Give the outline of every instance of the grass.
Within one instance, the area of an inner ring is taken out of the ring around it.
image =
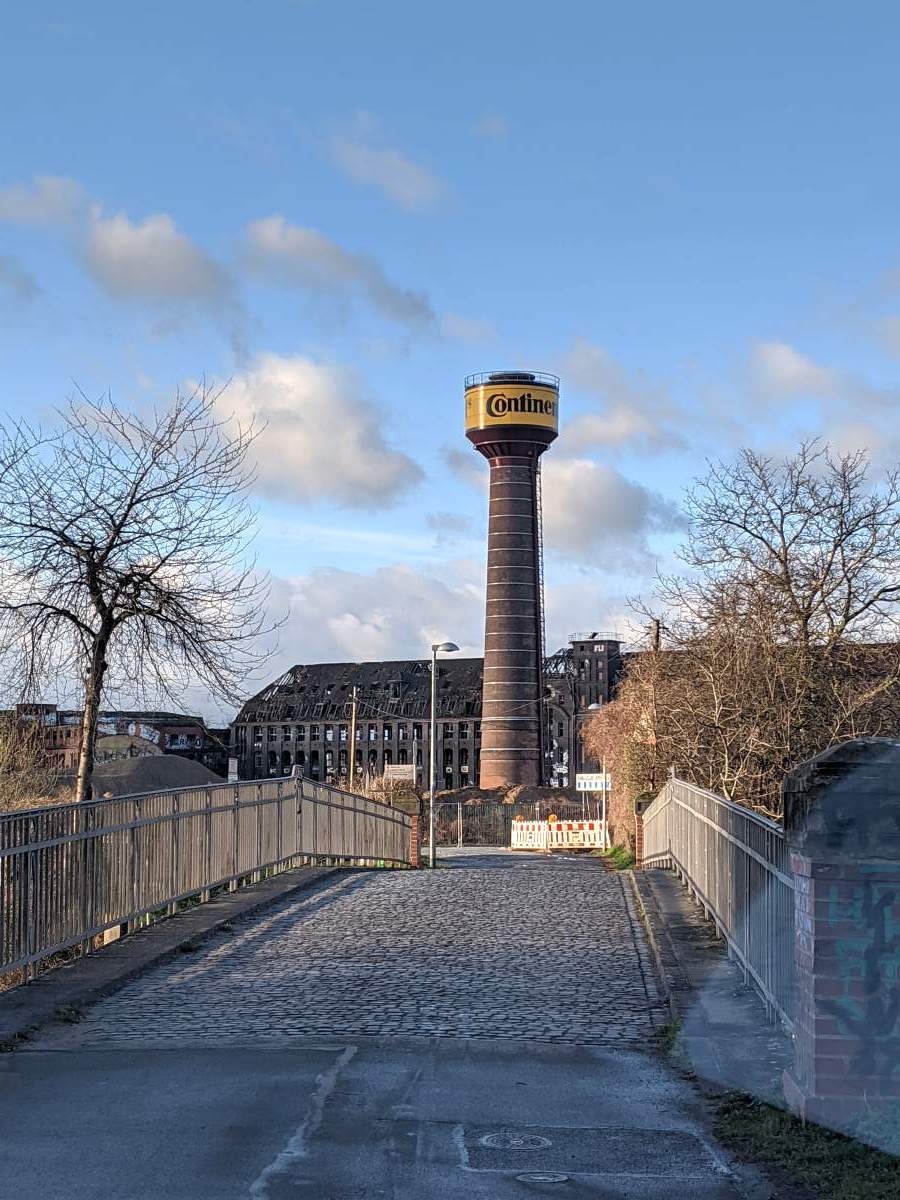
[[[665,1054],[672,1055],[677,1047],[682,1027],[681,1017],[673,1017],[655,1030],[653,1037],[657,1048]]]
[[[720,1098],[714,1124],[714,1135],[739,1159],[771,1169],[786,1182],[805,1189],[817,1200],[896,1200],[900,1193],[900,1158],[823,1127],[809,1123],[743,1093],[731,1092]]]
[[[597,856],[602,857],[613,866],[616,870],[624,870],[631,869],[635,863],[634,855],[625,847],[619,845],[597,852],[591,852]]]

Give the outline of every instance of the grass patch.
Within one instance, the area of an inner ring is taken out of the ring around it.
[[[818,1200],[896,1200],[900,1192],[900,1158],[815,1124],[805,1123],[796,1117],[742,1093],[732,1092],[721,1097],[714,1123],[714,1134],[738,1158],[765,1168],[772,1168],[788,1182],[805,1188]]]
[[[673,1054],[677,1046],[682,1027],[681,1017],[672,1017],[654,1031],[653,1038],[658,1049],[668,1055]]]
[[[616,870],[624,870],[631,869],[635,863],[634,855],[624,846],[619,845],[597,852],[591,852],[603,858],[613,866]]]
[[[67,1024],[76,1024],[80,1022],[84,1019],[84,1013],[79,1007],[71,1006],[65,1006],[57,1010],[55,1016],[58,1021]]]

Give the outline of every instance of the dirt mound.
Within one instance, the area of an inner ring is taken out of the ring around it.
[[[141,757],[116,759],[97,764],[93,778],[94,792],[97,797],[114,796],[224,783],[223,779],[202,764],[192,760],[174,755],[161,754]]]
[[[464,804],[498,803],[513,804],[559,804],[581,800],[574,788],[558,788],[517,785],[507,789],[502,788],[484,789],[476,787],[469,787],[441,792],[436,798],[441,802],[460,802]]]

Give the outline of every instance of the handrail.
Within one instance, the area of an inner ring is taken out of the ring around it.
[[[674,868],[709,915],[734,956],[763,997],[768,1009],[792,1029],[794,1016],[794,878],[790,870],[788,848],[781,824],[697,785],[673,777],[643,813],[643,865]]]
[[[0,817],[0,973],[27,966],[114,927],[137,921],[157,911],[173,911],[178,901],[195,894],[208,899],[209,890],[316,860],[409,866],[413,856],[411,816],[377,800],[302,778],[291,777],[173,789],[11,812]]]

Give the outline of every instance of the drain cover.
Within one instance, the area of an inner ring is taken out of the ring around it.
[[[569,1176],[561,1173],[542,1172],[521,1173],[515,1177],[517,1181],[529,1183],[560,1183],[568,1181]]]
[[[552,1144],[549,1138],[513,1130],[500,1130],[502,1131],[483,1136],[480,1140],[481,1145],[491,1149],[508,1150],[538,1150],[547,1148]]]
[[[573,1176],[583,1174],[646,1176],[659,1175],[669,1179],[703,1176],[716,1168],[709,1153],[695,1135],[678,1130],[658,1129],[649,1134],[646,1130],[614,1127],[570,1128],[543,1126],[500,1126],[481,1125],[465,1127],[463,1136],[468,1170],[507,1172],[514,1176],[522,1171]],[[674,1194],[691,1195],[691,1189],[675,1187]]]

